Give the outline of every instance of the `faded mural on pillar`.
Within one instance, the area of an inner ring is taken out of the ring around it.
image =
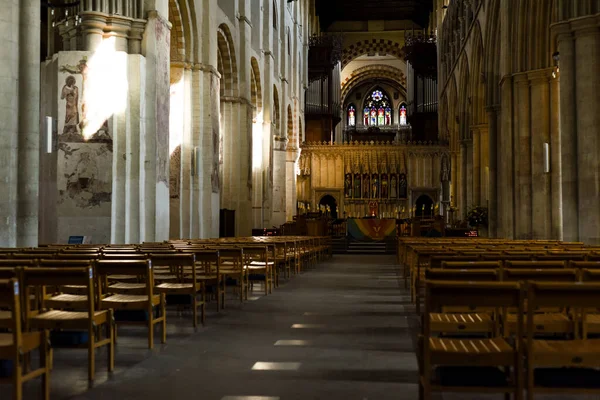
[[[169,125],[170,103],[170,97],[165,95],[156,95],[156,135],[157,171],[157,183],[162,182],[169,186]],[[156,18],[156,45],[157,49],[156,54],[157,59],[156,64],[156,73],[157,93],[170,93],[170,31],[168,21],[162,18]]]

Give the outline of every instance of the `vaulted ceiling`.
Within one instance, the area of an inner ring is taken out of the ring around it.
[[[426,28],[433,5],[433,0],[320,0],[316,0],[316,11],[319,16],[322,30],[327,30],[332,23],[338,21],[367,21],[371,20],[402,21],[412,22],[421,28]]]

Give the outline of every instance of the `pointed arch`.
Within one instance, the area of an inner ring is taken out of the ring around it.
[[[218,67],[221,74],[221,96],[238,96],[238,73],[234,43],[230,28],[225,24],[220,24],[217,33],[218,57]]]
[[[500,90],[498,84],[500,80],[500,51],[498,45],[500,42],[500,0],[491,0],[487,12],[486,30],[484,52],[485,63],[484,68],[486,108],[500,104]]]
[[[470,86],[469,67],[469,63],[466,55],[464,53],[459,62],[459,75],[458,86],[461,90],[458,94],[458,106],[460,107],[458,111],[459,125],[460,130],[459,135],[460,140],[469,139],[470,134],[469,125],[470,118],[469,114],[470,110]]]
[[[487,119],[485,109],[485,100],[484,71],[484,56],[483,41],[480,26],[478,21],[476,21],[473,28],[472,35],[471,55],[470,87],[470,97],[471,101],[470,108],[471,108],[469,124],[474,125],[484,124]]]
[[[281,130],[280,105],[278,92],[277,87],[276,85],[273,85],[273,123],[275,127],[275,135],[280,136],[281,136]]]
[[[255,57],[251,57],[251,100],[253,107],[253,118],[256,118],[262,111],[263,102],[262,95],[262,90],[260,72],[258,62]]]

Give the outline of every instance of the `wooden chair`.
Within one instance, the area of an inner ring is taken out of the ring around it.
[[[503,270],[502,277],[503,281],[526,283],[530,281],[557,282],[577,282],[579,279],[579,274],[577,270],[573,269],[553,269],[549,268],[535,269],[520,269],[507,269]],[[533,315],[535,334],[546,334],[573,335],[577,334],[573,321],[564,309],[558,308],[542,308],[535,311]],[[505,337],[514,334],[517,330],[517,315],[513,313],[507,313],[503,326]]]
[[[442,269],[456,269],[463,270],[482,269],[486,270],[491,269],[497,269],[501,268],[501,261],[466,261],[468,262],[461,261],[457,262],[451,261],[444,261],[441,265]]]
[[[248,286],[245,273],[244,264],[244,252],[243,248],[219,247],[214,249],[219,251],[221,260],[221,267],[220,272],[222,276],[224,288],[224,294],[222,303],[222,307],[225,308],[226,289],[227,277],[237,280],[237,286],[240,292],[239,297],[241,303],[243,303],[244,299],[248,300]]]
[[[511,269],[526,269],[530,270],[543,269],[560,269],[565,268],[567,262],[563,260],[539,261],[534,260],[530,261],[524,261],[506,260],[504,263],[504,268]]]
[[[152,264],[150,260],[142,261],[118,260],[99,260],[96,264],[96,272],[98,279],[99,304],[101,309],[126,310],[131,310],[146,311],[146,321],[118,321],[118,324],[146,325],[148,329],[148,348],[152,349],[154,346],[154,325],[161,324],[162,330],[161,342],[166,344],[166,303],[164,294],[154,294],[154,285],[152,268]],[[133,275],[139,276],[145,284],[145,294],[130,294],[112,293],[108,285],[108,276],[117,274]],[[156,306],[160,311],[160,316],[155,317],[154,312]]]
[[[42,380],[42,399],[50,400],[50,378],[51,364],[49,336],[47,331],[40,331],[24,332],[22,328],[22,320],[19,284],[16,279],[0,280],[0,307],[4,309],[8,308],[12,316],[2,327],[11,331],[7,333],[0,333],[0,359],[11,361],[13,366],[12,376],[8,378],[0,378],[0,383],[12,383],[13,389],[12,400],[23,400],[23,384],[28,381],[41,376]],[[24,358],[39,348],[40,358],[40,364],[39,368],[25,372]]]
[[[193,319],[193,327],[197,329],[198,323],[198,307],[201,307],[201,323],[205,323],[206,288],[203,280],[199,279],[197,272],[196,259],[194,254],[152,254],[151,259],[153,266],[161,266],[168,267],[176,272],[177,282],[166,282],[156,285],[156,292],[166,295],[190,295]],[[198,295],[202,296],[200,301]]]
[[[572,387],[549,387],[538,385],[541,375],[536,376],[536,368],[598,368],[600,364],[600,339],[587,339],[586,326],[585,311],[579,311],[597,307],[600,302],[600,283],[530,282],[527,286],[526,353],[525,351],[527,370],[527,398],[533,400],[535,393],[563,393],[567,392],[584,393],[600,393],[600,389],[596,387],[582,387],[581,383],[574,382]],[[533,317],[536,309],[543,307],[570,307],[578,311],[574,313],[576,326],[583,328],[583,339],[567,340],[544,340],[536,338],[535,322]]]
[[[243,246],[244,254],[244,267],[246,271],[245,273],[248,285],[252,281],[257,280],[264,280],[264,293],[267,295],[272,292],[274,281],[273,273],[274,271],[274,259],[270,257],[269,246],[253,246]],[[260,276],[265,277],[261,279]]]
[[[441,312],[432,313],[429,317],[431,322],[430,328],[432,332],[446,333],[450,334],[455,333],[499,334],[499,318],[493,318],[493,310],[477,310],[477,306],[463,307],[442,307]],[[443,281],[493,282],[499,281],[499,270],[493,269],[457,270],[449,269],[430,269],[426,271],[426,280]]]
[[[521,332],[516,335],[516,346],[511,345],[508,341],[500,337],[474,339],[462,338],[440,338],[433,335],[431,315],[445,306],[460,307],[468,307],[473,305],[503,309],[507,307],[518,307],[521,311],[519,315],[522,320],[522,287],[517,283],[493,282],[455,282],[427,281],[423,333],[420,343],[421,362],[420,363],[419,398],[429,400],[432,392],[477,392],[514,394],[515,399],[521,399],[523,385]],[[442,366],[499,367],[504,367],[507,378],[504,384],[496,386],[477,386],[477,377],[471,386],[458,385],[448,386],[439,381],[432,381],[433,368]]]
[[[217,309],[220,313],[222,303],[224,304],[225,287],[224,286],[225,282],[221,273],[221,261],[220,252],[217,250],[202,250],[194,253],[196,260],[197,279],[204,283],[205,288],[210,287],[214,288],[216,296],[217,305]],[[190,278],[189,274],[185,277]]]
[[[88,331],[88,342],[85,346],[88,350],[88,379],[93,382],[95,375],[95,350],[104,346],[108,346],[108,371],[112,372],[114,368],[114,322],[112,310],[97,310],[95,304],[93,269],[90,265],[86,268],[71,267],[67,268],[24,268],[23,273],[23,288],[34,287],[41,288],[42,292],[40,312],[28,319],[28,326],[33,329],[77,331]],[[83,285],[87,290],[86,299],[83,303],[75,302],[55,301],[56,296],[46,297],[44,291],[56,287],[60,288],[65,285]],[[101,334],[103,326],[105,330],[105,338]],[[79,349],[80,345],[69,346]]]

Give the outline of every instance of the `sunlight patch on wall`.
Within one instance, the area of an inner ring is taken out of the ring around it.
[[[82,130],[83,138],[88,139],[98,131],[107,119],[114,115],[125,111],[127,104],[128,90],[127,67],[127,53],[115,51],[115,37],[109,37],[102,42],[87,64],[87,68],[85,80],[86,84],[84,95],[86,122]]]

